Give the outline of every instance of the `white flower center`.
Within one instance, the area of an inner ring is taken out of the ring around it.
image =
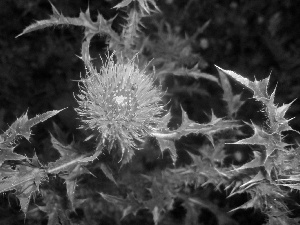
[[[125,101],[125,100],[128,98],[123,96],[123,95],[119,96],[115,96],[113,99],[117,102],[118,105],[124,106],[126,104]]]

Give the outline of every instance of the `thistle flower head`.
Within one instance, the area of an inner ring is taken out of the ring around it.
[[[98,137],[102,141],[109,140],[110,146],[117,142],[122,151],[122,155],[131,158],[133,151],[136,147],[135,140],[140,140],[159,124],[160,119],[160,115],[163,111],[163,107],[161,104],[161,98],[163,94],[159,87],[154,86],[152,77],[145,74],[144,70],[140,71],[134,63],[135,58],[127,61],[124,60],[120,63],[115,63],[112,55],[107,60],[102,67],[99,72],[90,70],[86,78],[81,79],[80,92],[77,98],[79,106],[76,110],[87,128],[98,131]]]

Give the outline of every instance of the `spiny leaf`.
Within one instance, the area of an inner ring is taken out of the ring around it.
[[[4,142],[8,140],[12,141],[18,136],[22,136],[29,140],[31,133],[31,128],[35,125],[39,123],[43,122],[48,119],[59,113],[59,112],[63,110],[57,110],[49,111],[40,115],[38,115],[30,119],[28,119],[27,113],[26,113],[16,120],[10,127],[6,132],[1,135],[4,139]]]
[[[18,37],[27,33],[53,26],[64,25],[68,25],[81,26],[94,30],[98,30],[93,21],[91,20],[89,10],[85,13],[81,12],[79,17],[77,18],[66,17],[57,10],[54,5],[50,2],[52,9],[53,15],[50,16],[50,19],[37,21],[37,22],[25,28],[22,33],[17,36]]]
[[[72,207],[74,207],[75,191],[77,184],[77,179],[80,175],[85,174],[91,174],[86,168],[82,166],[88,162],[93,161],[100,153],[100,151],[95,152],[93,156],[87,157],[84,155],[77,152],[75,147],[75,143],[73,142],[69,145],[63,145],[56,139],[51,135],[51,141],[54,148],[58,150],[61,156],[59,159],[54,162],[49,163],[47,171],[49,173],[56,174],[60,174],[60,177],[65,180],[67,190],[67,194],[71,203]]]
[[[245,102],[246,101],[241,101],[241,94],[235,95],[233,94],[231,86],[229,81],[226,75],[221,71],[219,71],[219,74],[222,88],[224,92],[223,95],[223,99],[227,104],[228,111],[228,115],[233,116],[235,115],[240,108]]]
[[[276,109],[276,112],[275,117],[277,121],[285,120],[285,118],[284,117],[287,111],[293,103],[295,100],[287,104],[284,104]]]
[[[75,191],[77,184],[77,179],[80,175],[85,174],[90,174],[90,172],[85,168],[80,166],[80,164],[77,164],[75,168],[67,175],[61,175],[60,177],[64,179],[66,184],[67,194],[69,199],[71,203],[72,209],[74,210]]]
[[[135,41],[135,40],[138,36],[138,32],[140,32],[140,28],[139,28],[141,17],[141,16],[135,9],[131,10],[128,16],[128,18],[126,18],[127,22],[127,23],[124,27],[122,32],[122,36],[124,40],[124,45],[126,49],[131,49]]]
[[[264,167],[267,173],[269,178],[271,178],[271,173],[275,167],[276,166],[273,159],[271,158],[273,157],[270,157],[266,159],[265,158]]]
[[[66,145],[66,146],[62,144],[55,138],[51,134],[51,141],[54,148],[57,149],[61,156],[59,159],[54,162],[52,162],[48,164],[48,173],[53,173],[57,174],[61,172],[71,172],[80,162],[84,157],[84,155],[79,154],[75,151],[74,144],[73,142],[71,145]]]
[[[243,193],[255,190],[256,192],[255,188],[257,187],[259,188],[263,181],[267,179],[269,177],[265,176],[267,175],[264,170],[259,170],[257,174],[251,178],[251,179],[246,182],[243,181],[241,184],[241,182],[237,182],[235,186],[228,197],[230,197],[234,195]]]
[[[290,127],[289,124],[288,124],[291,119],[287,120],[289,119],[284,118],[285,115],[287,111],[293,103],[294,101],[290,102],[292,103],[287,104],[283,104],[283,105],[279,107],[275,107],[274,114],[276,115],[270,115],[275,117],[276,132],[279,133],[283,132],[284,131],[296,131]]]
[[[238,141],[234,143],[229,143],[232,144],[237,144],[256,145],[261,145],[265,146],[266,158],[267,159],[276,149],[280,150],[284,150],[286,146],[289,146],[281,140],[282,139],[280,134],[276,133],[271,133],[271,134],[266,132],[261,128],[253,123],[250,126],[254,129],[254,133],[251,137],[244,139]]]
[[[168,122],[169,124],[171,117],[172,119],[171,113],[169,110],[168,113],[164,115],[161,119],[159,124],[158,125],[159,128],[163,129],[168,130]]]
[[[223,120],[222,118],[218,118],[214,115],[213,111],[212,113],[210,122],[209,122],[205,124],[199,124],[192,121],[188,118],[187,114],[183,109],[182,111],[182,123],[180,127],[176,130],[177,134],[176,140],[177,139],[178,139],[182,137],[182,136],[186,136],[193,133],[194,134],[201,134],[206,136],[211,142],[213,145],[213,135],[223,130],[230,129],[240,126],[235,122],[237,121],[229,120]]]
[[[0,166],[7,160],[21,160],[26,159],[26,156],[21,155],[13,152],[14,147],[8,145],[10,144],[4,143],[0,143]],[[7,144],[8,146],[6,146]]]
[[[176,149],[174,141],[174,139],[171,139],[169,140],[165,138],[161,138],[157,137],[158,143],[160,148],[162,152],[166,150],[167,149],[169,149],[171,157],[173,161],[173,163],[175,163],[177,159],[178,156],[177,155]]]
[[[10,170],[10,172],[6,173],[6,177],[2,177],[2,179],[0,182],[0,193],[12,190],[16,190],[16,196],[19,198],[21,206],[22,211],[26,214],[27,212],[29,202],[32,194],[39,189],[39,186],[42,180],[47,179],[47,176],[44,169],[30,167],[28,166],[21,165],[17,167],[17,168],[14,172]]]
[[[120,37],[111,27],[112,22],[114,18],[110,20],[105,20],[101,14],[98,14],[96,23],[91,19],[90,14],[89,7],[85,13],[81,11],[79,17],[65,17],[63,14],[59,13],[57,9],[50,3],[52,7],[53,15],[51,15],[49,19],[39,21],[25,28],[22,33],[17,36],[18,37],[24,34],[32,32],[38,30],[53,26],[66,25],[71,25],[84,27],[85,29],[84,36],[85,34],[85,40],[82,44],[82,52],[81,50],[82,59],[85,63],[85,64],[91,71],[94,70],[93,66],[91,65],[90,60],[89,47],[91,39],[97,34],[103,35],[107,35],[115,41],[115,42],[120,43]]]
[[[176,146],[175,148],[174,138],[171,134],[170,138],[168,135],[169,131],[168,124],[171,118],[171,113],[170,111],[162,117],[160,124],[158,124],[158,127],[164,132],[161,132],[167,135],[162,137],[160,136],[156,136],[161,152],[166,151],[164,150],[169,149],[173,162],[174,163],[175,163],[177,159]],[[155,133],[153,133],[154,135],[152,136],[155,136]]]
[[[79,161],[81,163],[86,163],[91,162],[97,159],[100,154],[102,153],[102,149],[97,149],[99,150],[96,150],[94,154],[92,156],[88,156],[83,158],[80,158]]]
[[[268,88],[268,87],[270,76],[262,80],[258,81],[255,78],[255,81],[253,82],[246,78],[234,72],[229,70],[225,70],[217,66],[216,66],[218,69],[227,74],[245,86],[250,89],[254,92],[254,98],[256,98],[256,99],[264,102],[265,100],[270,98],[270,97],[267,90]]]
[[[254,168],[263,166],[266,159],[266,154],[255,151],[253,152],[254,154],[254,159],[247,163],[246,163],[240,167],[235,169],[236,170],[241,170]]]
[[[210,122],[203,124],[199,124],[189,119],[187,114],[182,108],[182,122],[180,126],[177,130],[170,131],[167,127],[162,127],[161,132],[153,132],[152,135],[156,137],[159,143],[161,151],[168,149],[170,150],[173,161],[175,163],[177,159],[177,155],[175,146],[174,141],[179,139],[184,136],[191,134],[201,134],[206,136],[211,142],[214,146],[213,135],[219,132],[228,129],[230,129],[241,126],[237,124],[236,121],[223,120],[222,118],[217,118],[212,111],[212,113]]]
[[[0,166],[7,160],[20,160],[28,158],[24,156],[13,152],[14,149],[16,145],[16,141],[18,137],[22,136],[26,138],[28,141],[30,138],[31,132],[31,128],[35,125],[46,120],[60,112],[62,110],[56,110],[52,111],[49,111],[40,115],[38,115],[30,119],[28,119],[27,113],[26,113],[16,120],[4,133],[0,135]]]
[[[254,133],[251,137],[237,141],[237,142],[231,144],[240,144],[257,145],[264,145],[266,146],[270,144],[272,139],[273,139],[273,134],[270,134],[266,132],[258,126],[253,123],[252,123],[251,127],[254,129]]]
[[[252,186],[254,185],[252,184],[256,184],[256,183],[266,179],[266,176],[261,172],[263,171],[259,171],[252,179],[247,182],[243,184],[238,188],[240,188],[245,190]]]
[[[0,181],[0,193],[16,189],[25,183],[29,181],[33,181],[39,178],[38,180],[40,180],[40,176],[44,177],[46,175],[42,175],[46,172],[44,170],[37,168],[33,168],[21,165],[18,168],[14,173],[12,171],[11,174],[13,176],[9,176],[5,178]]]
[[[8,165],[2,165],[0,168],[0,181],[4,179],[5,178],[16,176],[18,173],[19,172],[13,169]]]

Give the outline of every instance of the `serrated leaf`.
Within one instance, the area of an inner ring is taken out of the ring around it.
[[[239,167],[234,170],[239,170],[250,169],[259,167],[263,166],[266,159],[266,154],[264,154],[260,152],[255,151],[253,152],[254,154],[254,159],[249,162],[244,164],[240,167]]]
[[[278,133],[274,133],[270,134],[266,132],[261,128],[253,123],[252,122],[252,127],[254,131],[254,133],[251,137],[244,139],[238,141],[234,143],[229,143],[231,144],[256,145],[261,145],[265,146],[266,157],[266,161],[267,159],[276,149],[282,150],[289,145],[283,142],[282,143],[281,137]]]
[[[5,175],[8,175],[0,181],[0,193],[1,193],[12,190],[16,190],[16,195],[20,201],[22,211],[26,214],[27,212],[29,202],[31,197],[33,193],[39,189],[39,184],[40,186],[41,181],[47,178],[47,176],[44,169],[30,167],[22,165],[21,165],[17,167],[17,168],[14,172],[10,171],[10,173]]]
[[[168,113],[163,116],[160,121],[160,125],[159,123],[158,126],[159,128],[168,130],[168,123],[170,122],[171,118],[172,118],[171,113],[169,110]]]
[[[177,153],[174,141],[172,138],[171,140],[160,138],[159,137],[157,138],[158,142],[161,152],[162,152],[168,149],[170,153],[173,163],[175,163],[177,159]]]
[[[241,101],[241,94],[235,95],[233,94],[231,85],[226,75],[221,71],[219,71],[219,74],[222,88],[224,93],[223,94],[223,99],[227,104],[228,111],[228,115],[233,116],[235,115],[240,108],[245,102],[246,101]]]
[[[89,69],[91,71],[95,71],[90,61],[89,47],[91,39],[97,34],[103,35],[107,35],[117,43],[120,43],[120,38],[119,34],[114,31],[111,26],[114,19],[109,20],[105,20],[103,16],[100,14],[97,15],[97,21],[95,22],[91,19],[90,14],[89,7],[84,14],[84,12],[80,12],[79,17],[67,17],[60,13],[58,11],[54,6],[54,5],[50,3],[52,7],[53,14],[51,15],[49,19],[37,21],[37,22],[25,28],[22,33],[17,36],[18,37],[27,33],[53,26],[66,25],[80,26],[85,28],[84,35],[85,39],[82,43],[81,57],[85,64]]]
[[[273,161],[272,157],[270,157],[266,159],[265,158],[264,167],[269,177],[271,177],[271,173],[273,169],[275,166],[274,159]]]
[[[67,25],[82,26],[91,29],[97,30],[97,27],[94,26],[94,22],[91,20],[89,10],[85,13],[81,12],[79,17],[78,18],[66,17],[57,10],[54,5],[50,2],[52,9],[52,14],[49,19],[37,21],[37,22],[25,28],[22,33],[17,36],[18,37],[27,33],[53,26],[63,25]]]
[[[254,133],[251,137],[240,140],[231,144],[239,144],[256,145],[262,145],[266,146],[270,144],[272,139],[273,139],[273,134],[270,134],[266,132],[258,126],[253,123],[252,122],[252,127],[254,131]]]
[[[21,185],[29,181],[35,180],[36,178],[41,176],[45,171],[41,169],[37,168],[33,168],[20,165],[16,171],[15,169],[15,173],[10,173],[14,176],[9,176],[5,178],[0,181],[0,193],[2,193],[11,190],[17,189]]]
[[[282,106],[276,108],[276,112],[275,117],[277,121],[285,120],[285,118],[284,117],[287,111],[293,103],[295,100],[287,104],[283,104]]]
[[[8,165],[2,165],[0,168],[0,181],[4,179],[5,178],[16,176],[18,173],[18,171],[13,169]]]
[[[13,152],[14,148],[15,147],[12,147],[4,146],[8,143],[0,143],[0,166],[7,160],[22,160],[28,158],[24,156]]]
[[[42,114],[36,116],[28,120],[27,115],[26,115],[24,124],[18,124],[18,127],[20,127],[20,132],[19,130],[20,135],[24,136],[28,141],[30,137],[30,131],[31,127],[32,127],[37,124],[45,121],[50,118],[54,116],[63,110],[65,110],[63,109],[61,110],[55,110],[46,112]]]
[[[269,94],[268,93],[268,87],[270,76],[266,78],[259,81],[255,79],[253,82],[246,78],[238,74],[233,71],[227,70],[225,70],[217,66],[216,65],[217,68],[234,79],[253,91],[254,93],[254,98],[256,98],[258,100],[265,102],[265,100],[270,98]]]
[[[246,182],[242,184],[239,181],[238,186],[236,185],[228,197],[230,197],[234,195],[243,193],[256,186],[262,183],[260,182],[267,179],[267,178],[265,173],[260,170],[256,175]]]
[[[78,162],[82,163],[86,163],[91,162],[97,159],[100,154],[102,153],[102,149],[97,149],[99,150],[96,150],[94,154],[92,156],[88,156],[78,160],[80,161]]]
[[[72,207],[74,207],[75,191],[77,183],[77,179],[80,175],[85,174],[90,174],[90,172],[85,168],[82,165],[89,161],[93,160],[97,152],[93,156],[89,157],[85,157],[85,156],[77,153],[74,146],[76,144],[73,142],[69,145],[63,145],[56,139],[51,135],[51,141],[54,148],[57,149],[61,156],[59,159],[54,162],[48,164],[47,172],[54,174],[60,174],[60,177],[64,179],[65,181],[67,192],[68,197],[71,203]]]
[[[77,184],[77,179],[80,175],[85,174],[90,174],[90,172],[85,168],[80,166],[80,164],[77,164],[69,173],[68,175],[61,175],[60,177],[64,179],[66,184],[67,194],[68,197],[71,203],[72,209],[74,210],[75,192],[75,191]]]
[[[271,115],[275,117],[276,131],[278,133],[280,133],[284,131],[296,131],[290,127],[289,124],[288,124],[291,119],[287,120],[289,119],[284,118],[285,115],[287,111],[293,103],[294,101],[290,102],[292,103],[287,104],[283,104],[283,105],[279,107],[275,107],[274,114],[276,115]]]
[[[205,124],[199,124],[192,121],[188,118],[187,114],[183,109],[182,111],[182,123],[180,127],[176,130],[177,134],[176,139],[178,139],[182,137],[182,136],[186,136],[193,133],[194,134],[201,134],[206,136],[212,143],[213,145],[213,135],[223,130],[235,128],[233,127],[239,127],[239,125],[233,120],[223,120],[222,118],[218,118],[214,115],[213,111],[212,113],[210,122],[209,122]]]
[[[52,173],[57,174],[61,172],[70,172],[78,165],[84,165],[97,159],[97,158],[102,152],[103,146],[99,145],[93,155],[89,156],[83,155],[85,154],[80,154],[77,150],[76,144],[73,141],[70,145],[65,145],[60,142],[52,135],[51,136],[52,147],[59,151],[61,157],[57,160],[48,164],[48,173]]]
[[[266,177],[260,170],[252,179],[247,182],[243,184],[238,188],[240,188],[244,190],[245,190],[252,186],[258,182],[266,179]]]
[[[135,40],[139,35],[138,36],[138,32],[140,32],[140,27],[139,29],[141,17],[141,15],[134,9],[130,11],[128,16],[126,19],[127,23],[124,27],[122,33],[123,40],[125,48],[126,49],[131,49],[133,44],[134,44]]]
[[[0,143],[0,166],[7,160],[22,160],[28,158],[24,156],[13,152],[14,149],[16,145],[16,141],[18,137],[22,136],[26,138],[28,141],[30,138],[31,132],[31,128],[35,125],[46,120],[60,112],[62,110],[56,110],[52,111],[49,111],[43,114],[39,115],[36,116],[30,119],[28,119],[27,113],[26,113],[16,120],[0,137],[1,142]]]
[[[232,120],[224,120],[215,116],[213,112],[212,113],[210,122],[204,124],[200,124],[193,121],[189,119],[187,114],[182,108],[182,122],[180,126],[177,130],[170,131],[167,127],[162,127],[161,132],[153,132],[152,135],[156,137],[158,141],[160,148],[162,152],[166,149],[170,149],[172,159],[174,164],[177,159],[177,155],[174,141],[179,139],[184,136],[191,134],[201,134],[206,136],[211,142],[214,146],[213,135],[219,132],[227,129],[231,129],[235,127],[239,127],[236,121]]]
[[[59,113],[59,112],[63,110],[52,110],[54,111],[49,111],[40,115],[38,115],[30,119],[28,119],[27,113],[26,113],[16,120],[10,127],[6,132],[1,135],[3,137],[4,141],[4,142],[8,140],[12,141],[14,139],[18,136],[22,136],[29,140],[31,133],[31,128],[35,125],[39,123],[43,122],[48,119]]]
[[[61,156],[59,159],[54,162],[49,163],[48,166],[48,173],[52,173],[57,174],[61,172],[71,172],[80,162],[84,157],[84,155],[81,155],[76,152],[73,146],[75,144],[65,145],[61,144],[58,140],[51,135],[51,142],[54,148],[57,149]]]

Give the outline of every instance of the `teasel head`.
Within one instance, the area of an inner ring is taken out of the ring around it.
[[[130,60],[122,58],[119,62],[115,62],[112,55],[107,57],[107,61],[103,65],[98,73],[95,69],[88,71],[86,78],[80,79],[80,91],[76,98],[79,106],[76,110],[80,117],[83,124],[82,128],[88,128],[95,131],[100,144],[108,144],[109,152],[115,145],[121,149],[122,163],[128,162],[134,154],[134,150],[138,150],[137,141],[142,141],[152,131],[160,126],[161,116],[164,111],[162,103],[163,93],[160,86],[154,86],[153,75],[147,75],[145,69],[140,71],[135,62],[136,56]]]

